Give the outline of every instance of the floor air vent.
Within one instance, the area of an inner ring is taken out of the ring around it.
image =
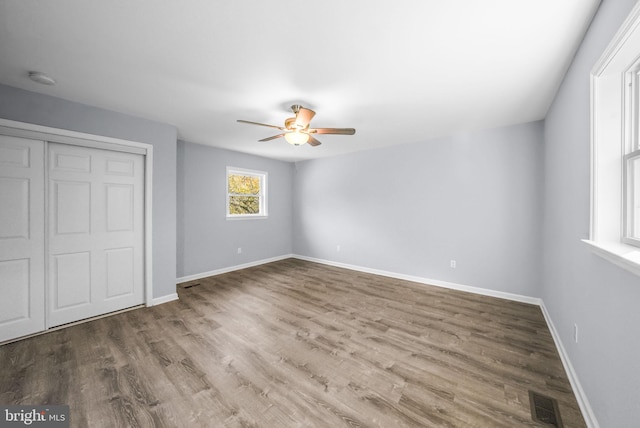
[[[557,401],[554,399],[529,390],[530,404],[532,417],[535,422],[541,422],[553,427],[563,428],[563,427],[558,408]]]
[[[183,289],[186,289],[198,286],[201,284],[199,283],[194,283],[190,284],[187,284],[182,286]]]

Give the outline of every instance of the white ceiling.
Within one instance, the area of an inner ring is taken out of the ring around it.
[[[321,0],[179,0],[0,0],[0,83],[176,125],[181,140],[286,160],[300,160],[423,140],[469,130],[502,126],[543,119],[600,0]],[[255,140],[277,134],[278,130],[236,123],[237,118],[283,126],[284,119],[292,115],[289,106],[295,102],[317,111],[311,127],[356,127],[356,136],[321,135],[322,146],[293,147],[282,139],[261,143]],[[53,87],[36,84],[26,77],[29,70],[45,71],[58,81]]]

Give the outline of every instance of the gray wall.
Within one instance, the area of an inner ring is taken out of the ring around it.
[[[580,240],[588,237],[590,217],[590,112],[589,77],[590,71],[634,5],[635,0],[604,0],[560,89],[545,122],[545,165],[544,266],[542,297],[599,422],[602,427],[639,427],[640,416],[640,279],[633,275],[594,255]],[[574,322],[579,325],[579,342],[575,344],[572,337]]]
[[[298,162],[294,179],[294,252],[301,255],[354,265],[528,296],[538,296],[541,244],[542,123],[537,122],[504,128],[467,133],[425,142],[369,151],[332,158]],[[450,259],[457,260],[457,269],[450,269]]]
[[[178,146],[178,260],[177,271],[178,277],[201,274],[219,269],[291,254],[292,250],[292,178],[293,164],[211,147],[179,141]],[[264,171],[268,172],[268,219],[227,220],[225,215],[226,193],[226,166]],[[237,254],[237,247],[242,247],[242,254]]]
[[[153,271],[154,297],[161,297],[175,293],[176,261],[176,150],[177,131],[175,127],[123,114],[31,92],[0,84],[0,118],[52,127],[152,144],[154,149],[153,204]]]

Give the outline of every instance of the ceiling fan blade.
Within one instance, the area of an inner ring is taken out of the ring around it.
[[[269,127],[281,130],[285,130],[285,128],[278,126],[261,123],[251,121],[243,120],[237,120],[237,122],[242,123],[257,125],[262,126]]]
[[[284,133],[282,134],[277,135],[270,137],[265,138],[257,141],[261,142],[264,142],[272,140],[283,137],[285,135]]]
[[[326,134],[350,135],[351,135],[355,134],[356,130],[353,128],[318,128],[316,129],[309,129],[308,131],[309,133]]]
[[[317,146],[321,144],[321,142],[316,139],[311,135],[309,135],[309,137],[308,144],[312,146]]]
[[[296,115],[295,126],[301,129],[307,128],[311,120],[315,115],[316,113],[313,111],[304,107],[300,107]]]

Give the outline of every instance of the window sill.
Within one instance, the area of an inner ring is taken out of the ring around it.
[[[595,254],[616,265],[628,271],[640,276],[640,249],[632,246],[620,243],[606,243],[593,241],[584,239],[583,242],[590,246],[591,251]]]
[[[241,220],[253,220],[268,219],[268,215],[244,215],[242,216],[226,216],[226,220],[232,220],[230,221]]]

